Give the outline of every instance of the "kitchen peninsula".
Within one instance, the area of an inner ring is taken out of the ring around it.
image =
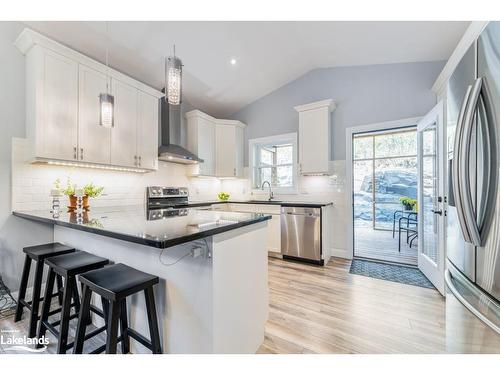
[[[47,211],[13,211],[14,216],[54,225],[54,240],[135,268],[159,276],[161,281],[155,292],[160,329],[165,353],[255,353],[263,341],[268,312],[267,269],[267,254],[266,243],[268,215],[200,210],[193,208],[185,208],[153,216],[140,206],[111,208],[95,208],[79,217],[74,213],[62,213],[56,219]],[[142,334],[149,335],[144,303],[140,298],[132,298],[128,301],[131,324]],[[132,344],[131,352],[142,352],[145,348]],[[103,323],[96,318],[97,325]]]

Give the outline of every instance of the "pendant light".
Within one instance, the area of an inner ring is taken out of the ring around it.
[[[175,44],[173,47],[174,55],[166,58],[165,65],[165,85],[166,95],[165,97],[167,102],[172,105],[178,105],[181,103],[182,89],[182,63],[180,59],[176,57],[175,52]]]
[[[106,21],[106,78],[106,92],[99,95],[100,105],[100,125],[107,128],[112,128],[114,125],[114,96],[110,94],[110,88],[109,65],[108,58],[109,50],[108,52],[109,43],[108,26],[108,22]]]

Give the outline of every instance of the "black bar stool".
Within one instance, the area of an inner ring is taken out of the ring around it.
[[[44,261],[49,267],[49,272],[48,276],[37,338],[38,336],[39,341],[48,329],[54,336],[58,337],[57,353],[63,354],[74,345],[74,342],[68,344],[67,341],[70,320],[76,318],[80,309],[80,301],[76,281],[76,276],[85,272],[101,268],[108,264],[110,260],[82,251],[77,251],[73,253],[48,258]],[[50,292],[53,288],[56,275],[64,278],[63,301],[60,320],[52,323],[48,322],[48,318],[51,314],[50,309],[52,297]],[[98,334],[106,328],[95,330],[89,334],[89,338]],[[75,307],[75,314],[70,315],[70,309],[72,305]],[[87,314],[85,320],[86,324],[90,323],[89,314]],[[103,316],[102,312],[94,308],[93,311]],[[60,325],[60,331],[55,330],[56,325]],[[74,304],[70,303],[73,297]]]
[[[162,353],[159,334],[153,288],[159,281],[158,277],[140,271],[123,264],[117,264],[97,270],[88,272],[79,276],[79,281],[83,284],[82,301],[78,322],[73,353],[82,354],[86,328],[85,319],[89,312],[91,295],[93,291],[109,302],[109,310],[107,314],[107,335],[106,344],[94,350],[91,354],[96,354],[105,351],[109,354],[115,354],[117,350],[117,343],[121,342],[122,353],[128,353],[130,344],[129,336],[133,338],[147,348],[151,350],[153,354]],[[150,340],[128,326],[126,303],[126,297],[144,290],[150,333]],[[118,324],[120,324],[120,337],[118,337]]]
[[[23,252],[26,253],[19,291],[18,301],[14,321],[18,322],[21,318],[25,306],[31,312],[30,317],[28,333],[30,339],[36,335],[36,329],[39,316],[39,303],[44,299],[40,297],[43,274],[44,260],[49,257],[75,252],[74,248],[58,243],[49,243],[40,245],[27,247],[23,248]],[[32,261],[35,261],[35,270],[32,300],[28,301],[25,300],[27,285]],[[59,304],[62,305],[62,279],[59,275],[57,278],[57,286],[58,292],[52,295],[51,297],[58,295],[59,300]],[[51,295],[53,290],[51,289]]]

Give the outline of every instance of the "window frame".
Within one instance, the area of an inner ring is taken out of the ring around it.
[[[279,194],[297,194],[298,190],[298,150],[297,133],[289,133],[272,136],[250,139],[249,142],[249,169],[252,192],[259,192],[263,190],[255,187],[255,174],[254,172],[257,167],[255,164],[255,156],[256,148],[271,144],[292,144],[292,186],[288,187],[272,187],[272,191]],[[291,164],[283,164],[283,166],[288,166]]]

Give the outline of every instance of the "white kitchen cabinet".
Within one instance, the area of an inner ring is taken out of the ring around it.
[[[268,221],[268,234],[267,243],[268,251],[274,253],[281,253],[281,215],[277,214],[272,215],[272,219]]]
[[[114,125],[111,132],[111,164],[119,166],[132,167],[138,166],[138,158],[136,146],[137,144],[137,124],[138,112],[137,107],[138,97],[138,93],[136,89],[129,85],[116,80],[112,80],[112,92],[114,96]]]
[[[243,176],[243,146],[244,148],[243,133],[244,126],[240,121],[224,120],[218,120],[216,126],[216,177],[234,177],[239,178]]]
[[[141,171],[157,169],[159,98],[164,97],[162,93],[94,60],[29,29],[24,29],[15,42],[16,47],[26,56],[26,127],[28,140],[31,144],[29,162],[44,163],[54,160],[74,163],[114,167],[126,167]],[[106,83],[109,79],[111,92],[115,97],[114,114],[114,127],[108,129],[99,125],[99,115],[100,109],[99,94],[106,92]]]
[[[243,178],[244,129],[245,125],[241,121],[217,119],[198,110],[193,110],[185,114],[187,121],[187,149],[192,152],[204,160],[202,163],[192,166],[190,174],[194,176],[213,176],[223,178]]]
[[[159,110],[159,99],[142,91],[138,91],[138,103],[137,140],[137,146],[138,166],[142,168],[153,169],[157,169],[158,159]]]
[[[106,127],[100,126],[100,102],[99,95],[106,91],[106,84],[107,78],[105,74],[81,64],[79,66],[79,84],[78,139],[78,159],[81,161],[103,164],[111,164],[111,129]]]
[[[215,119],[200,111],[196,110],[186,113],[187,125],[187,149],[203,160],[203,162],[193,166],[193,170],[192,175],[207,176],[215,176],[216,152],[216,147],[215,130],[216,126]]]
[[[331,113],[335,108],[335,103],[331,100],[325,100],[294,107],[299,114],[299,173],[303,175],[314,175],[312,174],[326,175],[331,173],[330,165],[331,147]]]
[[[71,60],[55,52],[39,47],[35,47],[30,50],[26,60],[26,98],[27,102],[26,111],[27,135],[33,144],[32,150],[36,156],[42,158],[62,160],[77,160],[78,122],[78,64]]]

